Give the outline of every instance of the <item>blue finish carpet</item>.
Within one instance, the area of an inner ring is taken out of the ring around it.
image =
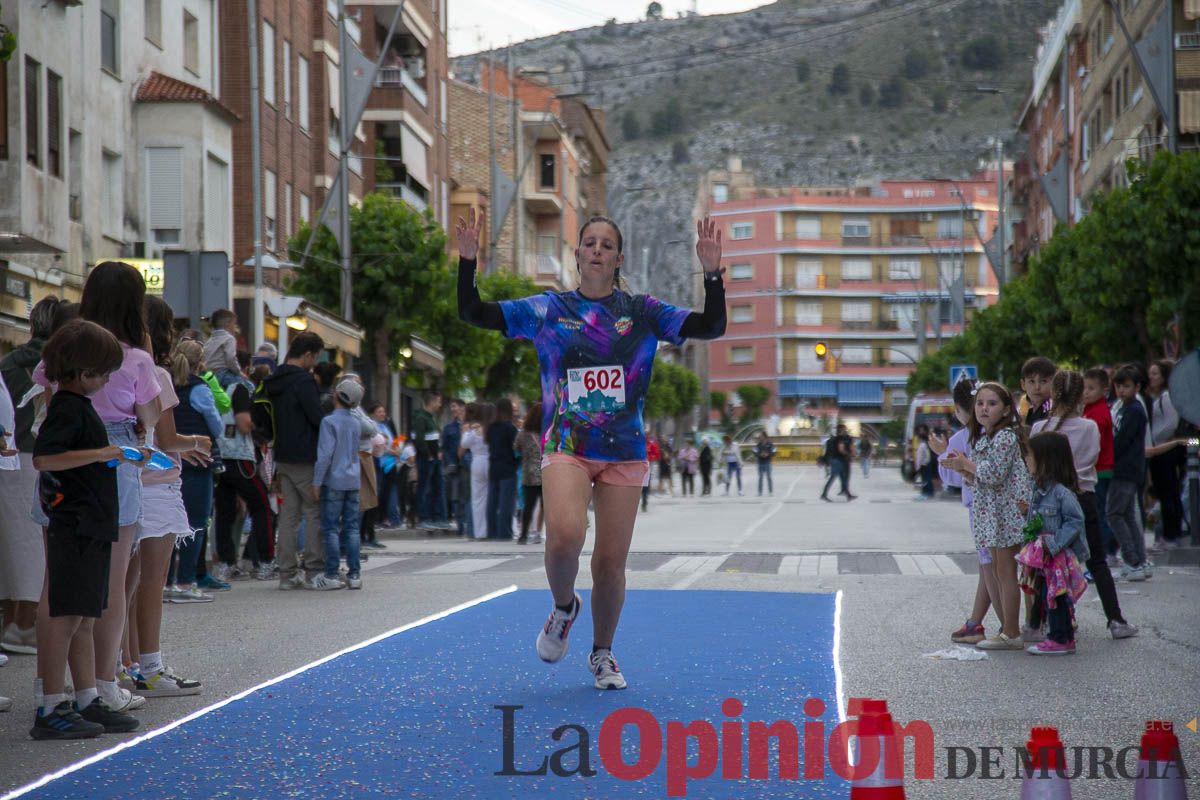
[[[833,649],[835,596],[824,594],[645,590],[628,592],[614,653],[630,685],[625,691],[596,691],[586,664],[592,631],[588,598],[571,634],[571,647],[563,661],[550,666],[537,660],[533,640],[550,607],[545,590],[512,592],[358,649],[256,692],[24,794],[28,798],[204,798],[503,798],[526,797],[608,798],[681,796],[710,798],[761,797],[820,798],[847,797],[846,783],[838,778],[804,779],[804,723],[823,723],[826,737],[838,722]],[[799,731],[799,780],[781,780],[777,745],[757,760],[769,768],[769,777],[750,778],[750,729],[786,720]],[[826,709],[817,717],[804,714],[807,698],[819,698]],[[684,776],[685,762],[696,775]]]

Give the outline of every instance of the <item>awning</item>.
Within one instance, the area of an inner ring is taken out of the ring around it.
[[[428,178],[426,146],[408,126],[402,123],[400,127],[401,133],[401,155],[408,175],[427,188],[432,188]]]
[[[837,396],[837,382],[833,380],[813,379],[784,379],[779,381],[779,396],[784,397],[815,398],[831,398]]]
[[[29,340],[31,334],[28,320],[6,312],[0,312],[0,341],[15,347],[25,343]]]
[[[1200,0],[1185,0],[1184,5],[1184,15],[1186,19],[1191,20],[1200,18]]]
[[[883,402],[883,386],[881,381],[838,381],[837,386],[837,400],[839,406],[880,406]]]
[[[1193,133],[1200,132],[1200,91],[1180,91],[1179,96],[1179,129],[1181,133]]]

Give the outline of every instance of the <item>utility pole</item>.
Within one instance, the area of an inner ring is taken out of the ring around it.
[[[350,42],[346,23],[345,0],[338,0],[339,48],[339,84],[340,88],[339,115],[340,156],[339,161],[339,226],[340,230],[342,317],[348,321],[353,321],[352,278],[351,273],[351,249],[349,215],[348,158],[354,131],[350,130],[349,93],[349,54]],[[347,355],[347,368],[352,367],[352,357]]]
[[[522,153],[523,133],[520,128],[520,105],[519,93],[515,83],[511,38],[506,51],[506,65],[511,107],[511,135],[513,144],[514,212],[513,253],[513,274],[522,274],[521,255],[523,251],[523,229],[524,219],[522,173]]]
[[[997,164],[998,226],[997,230],[998,242],[998,264],[999,268],[998,281],[1001,293],[1007,280],[1006,237],[1005,216],[1006,192],[1004,174],[1003,140],[997,135],[995,145]]]
[[[262,258],[263,254],[262,221],[261,148],[260,111],[261,91],[259,75],[257,0],[248,0],[247,7],[249,38],[251,128],[252,138],[252,195],[254,232],[253,237],[254,292],[253,329],[253,343],[254,349],[263,344],[265,337],[265,305]],[[280,364],[286,354],[280,353]]]
[[[497,243],[499,239],[499,230],[497,214],[497,207],[499,200],[499,187],[497,171],[496,144],[494,60],[490,57],[487,62],[488,121],[489,141],[489,213],[490,220],[489,229],[489,244],[487,265],[489,269],[494,268],[494,261]]]

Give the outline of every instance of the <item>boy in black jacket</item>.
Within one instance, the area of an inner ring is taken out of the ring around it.
[[[1122,557],[1126,566],[1120,576],[1131,581],[1143,581],[1150,577],[1150,567],[1147,562],[1144,535],[1137,508],[1137,498],[1144,480],[1145,468],[1145,444],[1147,416],[1138,396],[1142,389],[1141,373],[1134,365],[1124,365],[1114,373],[1113,383],[1121,405],[1117,414],[1114,441],[1114,467],[1107,498],[1106,517],[1121,546]]]

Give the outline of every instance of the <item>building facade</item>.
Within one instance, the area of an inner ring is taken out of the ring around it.
[[[221,96],[221,5],[215,0],[143,0],[135,4],[104,0],[86,4],[53,0],[45,3],[4,3],[2,21],[17,35],[17,50],[9,62],[0,64],[0,267],[0,339],[10,344],[28,336],[28,309],[46,293],[77,299],[90,266],[109,258],[153,259],[169,248],[229,252],[232,244],[232,181],[234,112]]]
[[[730,183],[706,178],[704,185],[710,194],[708,212],[722,226],[729,321],[726,336],[708,346],[708,387],[732,399],[740,385],[757,384],[771,391],[764,414],[779,417],[780,432],[807,426],[815,416],[851,417],[869,423],[893,418],[907,402],[904,385],[916,361],[946,338],[958,334],[976,309],[994,302],[998,292],[997,277],[983,247],[997,224],[996,177],[993,169],[965,181],[883,181],[873,186],[757,189],[746,180],[746,173],[726,170]],[[828,348],[823,360],[815,350],[819,342]]]

